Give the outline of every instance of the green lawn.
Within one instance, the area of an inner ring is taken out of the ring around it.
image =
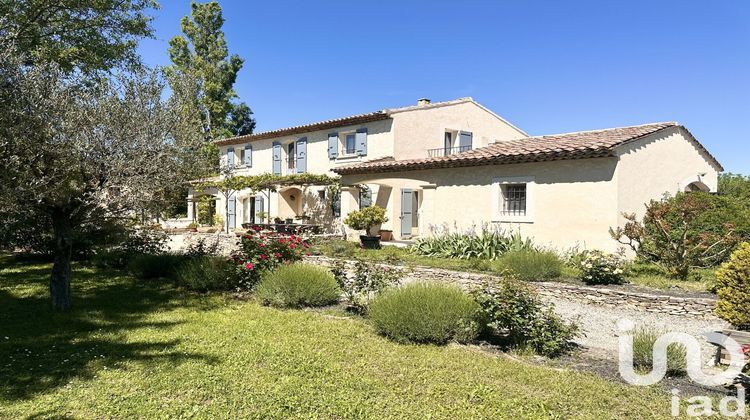
[[[404,248],[398,248],[394,246],[384,246],[378,250],[367,250],[359,248],[356,243],[339,240],[329,240],[313,246],[313,252],[322,255],[339,258],[355,258],[375,262],[382,262],[405,265],[417,265],[452,270],[485,273],[493,275],[500,275],[504,274],[504,269],[499,262],[483,259],[462,259],[430,257],[417,255]],[[681,280],[669,277],[665,272],[654,265],[637,264],[638,271],[627,274],[626,280],[630,284],[658,289],[679,289],[691,292],[707,292],[713,284],[713,269],[696,269],[689,280]],[[577,284],[584,284],[579,280],[580,269],[565,265],[558,281]]]
[[[74,311],[62,315],[48,310],[46,283],[50,265],[16,263],[4,256],[0,261],[0,418],[39,417],[75,418],[214,417],[266,417],[369,418],[482,417],[505,418],[573,417],[582,418],[669,417],[669,395],[662,390],[628,387],[587,374],[537,367],[485,353],[471,347],[451,346],[446,347],[397,345],[376,335],[365,320],[328,315],[331,311],[281,311],[218,295],[193,295],[156,283],[140,282],[119,273],[76,267],[74,285]]]

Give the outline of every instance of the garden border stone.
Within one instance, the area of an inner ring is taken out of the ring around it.
[[[694,317],[703,317],[714,316],[715,299],[699,297],[680,297],[663,294],[639,292],[609,288],[605,286],[594,287],[553,282],[528,282],[543,296],[573,300],[594,305],[633,309],[679,316]],[[471,288],[481,286],[488,282],[499,281],[501,277],[486,274],[457,271],[420,266],[406,266],[382,263],[377,264],[394,269],[403,270],[404,275],[401,280],[403,283],[422,280],[434,280],[452,283],[465,288]],[[310,263],[326,266],[330,266],[334,258],[322,256],[308,256],[303,259]],[[344,260],[350,263],[354,261]]]

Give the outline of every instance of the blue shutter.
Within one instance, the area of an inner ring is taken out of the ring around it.
[[[272,170],[273,174],[281,175],[281,144],[277,142],[273,142],[272,151],[273,158],[272,166]]]
[[[297,140],[296,145],[296,169],[297,173],[306,173],[306,153],[307,139],[308,138],[304,137]]]
[[[252,166],[252,146],[248,144],[249,145],[245,145],[244,152],[245,152],[243,165],[244,164],[247,168]]]
[[[234,167],[234,148],[231,147],[227,149],[227,167],[232,168]]]
[[[468,150],[472,150],[472,134],[471,132],[467,132],[461,131],[459,137],[460,135],[459,142],[459,152],[467,151]]]
[[[228,211],[227,218],[229,229],[234,229],[236,226],[236,200],[234,196],[231,196],[228,200]]]
[[[355,139],[356,145],[356,151],[357,155],[362,156],[367,156],[367,128],[362,128],[357,130]]]
[[[330,133],[328,136],[328,153],[329,159],[336,159],[338,155],[338,145],[339,141],[338,137],[338,133]]]
[[[257,214],[263,212],[265,212],[264,205],[264,199],[261,195],[256,195],[254,201],[255,199],[255,206],[254,204],[255,212],[254,217],[255,223],[263,222],[261,221],[257,220]]]

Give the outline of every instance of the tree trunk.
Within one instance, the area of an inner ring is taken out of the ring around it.
[[[53,309],[60,311],[66,311],[71,307],[70,296],[71,265],[73,240],[72,229],[69,215],[59,211],[52,212],[52,221],[55,239],[54,260],[50,281],[50,291],[51,301]]]

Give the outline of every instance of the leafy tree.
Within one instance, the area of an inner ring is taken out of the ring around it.
[[[159,4],[152,0],[0,0],[0,35],[15,43],[20,51],[26,52],[25,65],[50,61],[57,63],[63,71],[69,72],[77,68],[85,73],[110,69],[124,64],[129,65],[140,63],[136,50],[139,38],[152,36],[153,31],[150,25],[152,18],[144,13],[149,9],[157,8]]]
[[[646,212],[642,222],[636,219],[635,214],[623,214],[628,221],[624,226],[609,230],[613,238],[633,249],[641,258],[661,264],[674,276],[686,280],[691,268],[714,266],[725,260],[743,236],[739,234],[736,222],[742,221],[742,211],[731,201],[704,192],[678,193],[678,195],[658,201],[652,200],[646,207]]]
[[[169,54],[173,64],[169,69],[176,79],[189,74],[195,81],[192,93],[196,107],[200,109],[202,126],[206,140],[251,133],[255,125],[250,108],[244,103],[232,103],[237,96],[233,88],[238,73],[244,62],[236,53],[230,56],[222,28],[224,21],[220,5],[215,1],[203,3],[191,2],[191,15],[183,17],[180,25],[185,36],[177,36],[170,40]]]
[[[25,60],[11,44],[1,43],[0,48],[0,180],[0,195],[3,199],[4,211],[23,216],[30,209],[47,217],[54,233],[54,262],[50,282],[51,301],[54,308],[64,310],[70,307],[71,256],[76,235],[85,225],[134,215],[138,210],[150,208],[163,197],[163,191],[167,186],[180,185],[186,180],[194,152],[202,141],[196,117],[186,119],[181,97],[163,100],[164,84],[158,74],[144,72],[122,75],[117,78],[87,80],[78,73],[69,74],[53,63],[24,66]]]
[[[733,197],[743,201],[746,205],[750,205],[750,178],[739,174],[729,173],[723,173],[719,175],[718,190],[719,194],[730,197]]]

